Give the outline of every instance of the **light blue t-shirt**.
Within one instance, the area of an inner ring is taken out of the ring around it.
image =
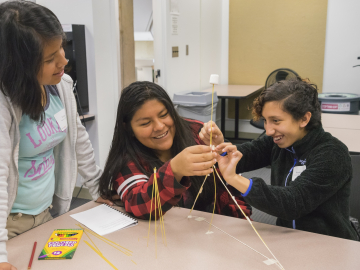
[[[65,109],[60,99],[56,86],[45,86],[45,90],[47,95],[47,103],[45,106],[45,122],[41,124],[30,119],[29,116],[24,114],[21,119],[19,127],[20,131],[19,160],[18,158],[19,183],[17,194],[15,201],[12,208],[11,213],[22,213],[32,215],[36,215],[40,213],[50,206],[53,198],[55,187],[55,174],[54,176],[55,162],[53,152],[54,147],[64,140],[66,136],[67,128],[62,131],[54,115]]]

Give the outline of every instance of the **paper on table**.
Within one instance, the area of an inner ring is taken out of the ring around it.
[[[70,216],[90,229],[96,233],[102,236],[121,229],[137,225],[138,221],[131,217],[107,205],[103,204],[93,208],[76,214],[70,215]]]

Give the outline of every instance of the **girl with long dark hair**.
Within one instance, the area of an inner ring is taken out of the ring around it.
[[[117,192],[127,211],[140,218],[149,218],[153,180],[153,168],[157,167],[157,178],[163,214],[175,205],[187,208],[191,208],[205,176],[211,173],[204,186],[195,208],[202,211],[212,212],[214,197],[214,182],[212,178],[212,167],[216,162],[214,155],[211,151],[209,146],[205,146],[198,134],[204,124],[194,120],[184,119],[178,115],[166,91],[158,85],[148,82],[135,82],[122,90],[118,107],[116,124],[111,148],[100,183],[100,192],[104,199],[111,199],[113,189]],[[238,217],[242,217],[240,211],[236,209],[231,199],[218,181],[217,188],[216,213]],[[238,192],[236,199],[246,213],[250,216],[251,210],[244,202]]]
[[[10,1],[0,4],[0,162],[0,269],[16,269],[11,264],[7,263],[6,240],[24,232],[51,219],[50,208],[54,207],[54,211],[61,214],[69,210],[78,171],[83,177],[83,181],[96,201],[105,202],[97,193],[101,169],[95,165],[94,154],[87,132],[81,123],[76,111],[76,104],[72,91],[73,83],[70,77],[64,74],[64,68],[67,63],[63,49],[64,33],[61,25],[55,14],[46,8],[29,1]]]
[[[321,122],[321,112],[316,85],[298,78],[291,80],[281,81],[276,83],[263,91],[253,104],[253,112],[255,120],[263,117],[267,136],[263,136],[254,141],[235,146],[224,142],[222,134],[218,127],[214,126],[213,134],[217,135],[214,141],[217,151],[225,151],[229,154],[225,157],[217,155],[219,167],[227,183],[231,185],[244,194],[245,201],[264,212],[277,217],[277,225],[290,228],[355,240],[359,238],[349,219],[349,199],[352,176],[352,170],[351,161],[347,147],[339,140],[323,130]],[[263,179],[254,176],[250,180],[238,174],[271,165],[271,185],[267,185]],[[204,127],[200,136],[208,144],[209,131]]]

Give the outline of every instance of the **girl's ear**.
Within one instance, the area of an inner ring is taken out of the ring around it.
[[[312,115],[311,112],[307,111],[309,112],[304,113],[306,114],[301,118],[300,122],[300,126],[301,128],[305,128],[309,122],[311,118]]]

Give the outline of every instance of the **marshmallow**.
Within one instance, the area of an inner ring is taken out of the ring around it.
[[[219,75],[217,74],[211,74],[210,79],[210,84],[217,84],[218,86],[219,82]]]

